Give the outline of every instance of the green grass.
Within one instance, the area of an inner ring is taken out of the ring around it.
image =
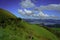
[[[37,25],[30,24],[20,19],[17,18],[16,17],[10,15],[10,14],[7,14],[5,13],[7,11],[3,12],[4,10],[2,12],[0,11],[0,13],[3,13],[3,14],[1,14],[2,15],[2,17],[0,16],[0,20],[3,20],[2,22],[0,22],[0,40],[58,40],[58,38],[53,33],[50,32],[44,28]],[[11,19],[4,19],[5,20],[1,19],[3,16],[6,16],[6,18],[8,17],[13,17],[12,21]],[[7,15],[10,15],[10,16],[7,16]],[[6,15],[5,14],[6,14]]]
[[[33,37],[33,40],[58,40],[58,38],[52,33],[42,27],[36,26],[38,25],[34,25],[24,22],[26,21],[20,21],[16,23],[18,23],[17,25],[15,22],[17,21],[15,21],[13,22],[9,25],[8,24],[4,27],[0,27],[0,39],[3,40],[27,40],[32,39],[28,37],[30,36],[29,35],[31,35],[31,37]],[[20,26],[18,28],[18,25],[19,23]]]
[[[42,27],[40,27],[36,25],[31,25],[25,22],[20,23],[24,25],[22,26],[25,26],[29,29],[33,30],[36,34],[47,38],[51,40],[56,40],[58,40],[54,38],[56,38],[56,36],[47,30]],[[49,36],[49,37],[48,38],[48,36]]]

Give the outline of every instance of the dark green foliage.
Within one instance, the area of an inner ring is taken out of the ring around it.
[[[60,28],[58,28],[58,29],[56,28],[55,29],[52,29],[50,28],[50,31],[55,34],[57,37],[60,38],[60,30],[59,30]],[[57,30],[56,29],[57,29]]]
[[[19,22],[23,21],[19,18],[7,18],[9,19],[2,20],[0,23],[0,27],[4,27],[3,28],[7,26],[8,25],[12,25],[13,26],[14,25],[18,27],[23,28],[23,26],[21,26]]]

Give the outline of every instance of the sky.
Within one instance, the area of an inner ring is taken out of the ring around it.
[[[32,18],[36,19],[34,18],[39,19],[60,19],[60,0],[0,0],[0,8],[1,8],[5,9],[9,11],[18,17],[24,18],[28,19],[26,18],[31,18],[32,20]]]

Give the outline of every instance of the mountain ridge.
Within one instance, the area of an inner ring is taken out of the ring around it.
[[[5,18],[3,17],[10,18],[15,18],[17,17],[10,12],[4,9],[0,8],[0,19],[1,17]]]

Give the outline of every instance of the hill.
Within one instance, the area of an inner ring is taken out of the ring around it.
[[[12,18],[16,18],[16,16],[12,14],[12,13],[6,10],[0,8],[0,19],[5,19]]]
[[[33,24],[30,24],[26,22],[20,18],[16,18],[15,16],[12,16],[9,14],[10,12],[7,14],[5,15],[5,12],[4,12],[5,10],[2,10],[2,12],[1,12],[1,9],[0,12],[2,14],[2,17],[0,16],[0,20],[3,20],[3,21],[0,22],[0,40],[58,40],[58,38],[53,33],[50,32],[44,28],[42,27],[39,27],[38,25],[33,25]],[[6,18],[8,17],[8,19],[6,19],[4,18],[4,20],[3,19],[1,19],[3,17],[6,16]],[[10,16],[7,16],[9,14]],[[7,11],[6,12],[7,13]],[[11,17],[11,18],[10,18]]]

